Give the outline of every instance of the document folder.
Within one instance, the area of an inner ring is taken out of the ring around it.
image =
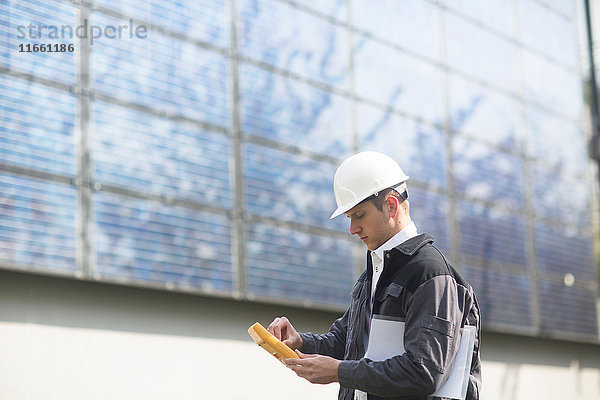
[[[405,354],[405,350],[403,340],[404,336],[405,322],[399,321],[391,318],[378,315],[374,315],[372,319],[368,347],[365,357],[374,361],[382,361],[397,355]],[[438,397],[444,397],[454,399],[465,399],[468,384],[476,331],[475,326],[465,326],[461,331],[461,339],[460,344],[447,381],[431,396]]]
[[[266,330],[260,323],[257,322],[248,329],[249,334],[255,342],[279,360],[281,361],[285,358],[299,358],[299,356],[290,348]]]

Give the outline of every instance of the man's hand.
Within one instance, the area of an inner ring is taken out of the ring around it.
[[[285,344],[292,349],[298,349],[302,346],[303,342],[301,337],[286,317],[281,317],[279,318],[275,318],[272,323],[268,326],[267,330],[277,338]]]
[[[296,352],[300,357],[300,359],[290,358],[282,360],[287,367],[293,370],[296,374],[312,383],[322,384],[326,384],[338,381],[338,367],[341,361],[330,357],[316,354],[306,355],[297,350]]]

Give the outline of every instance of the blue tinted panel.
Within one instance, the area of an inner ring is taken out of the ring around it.
[[[75,97],[68,93],[29,82],[0,76],[0,158],[2,162],[44,171],[72,175],[76,174],[75,142],[73,136],[75,105]]]
[[[228,84],[228,62],[223,55],[206,50],[187,42],[179,41],[154,31],[148,33],[147,39],[133,38],[125,38],[118,40],[103,38],[94,43],[91,57],[94,74],[93,86],[95,90],[124,100],[155,108],[165,112],[176,114],[220,125],[228,125],[230,111],[227,88]],[[95,22],[100,25],[119,24],[124,22],[95,14]]]
[[[584,99],[582,85],[582,80],[578,73],[568,71],[548,60],[527,52],[522,52],[521,56],[523,80],[523,94],[526,100],[550,109],[560,114],[577,119],[581,119]]]
[[[438,60],[440,52],[440,19],[438,7],[426,1],[420,0],[378,0],[375,6],[371,0],[353,0],[352,5],[352,23],[359,29],[369,32],[382,39],[393,43],[431,59]]]
[[[45,182],[36,179],[0,174],[0,264],[75,272],[76,268],[75,221],[76,203],[76,191],[74,187],[53,183]]]
[[[530,279],[525,275],[515,275],[489,269],[477,268],[470,266],[462,266],[460,271],[474,289],[479,303],[483,325],[496,325],[520,328],[527,328],[532,326],[531,287]]]
[[[449,8],[457,11],[462,14],[467,16],[497,31],[501,32],[505,35],[511,35],[514,30],[514,20],[512,6],[507,5],[506,0],[488,0],[484,1],[474,0],[445,0],[444,3]]]
[[[241,0],[240,5],[240,49],[242,54],[303,76],[339,87],[345,88],[347,84],[347,36],[342,28],[283,3],[263,0]]]
[[[592,219],[590,200],[590,191],[589,180],[583,177],[579,177],[567,172],[564,166],[550,166],[538,163],[530,163],[530,169],[534,209],[536,215],[581,227],[589,227]],[[564,204],[567,199],[568,205]]]
[[[569,287],[557,283],[545,281],[539,282],[539,294],[541,299],[540,304],[541,323],[540,328],[543,333],[549,333],[564,337],[572,336],[574,334],[585,335],[597,341],[598,328],[596,316],[596,304],[597,294],[593,291],[589,289],[575,286]]]
[[[96,247],[97,253],[97,270],[100,275],[117,279],[154,282],[171,283],[182,288],[198,288],[223,291],[232,289],[231,230],[230,221],[225,217],[216,214],[169,206],[155,202],[137,199],[126,198],[101,192],[94,194]]]
[[[75,83],[75,61],[74,52],[60,51],[60,45],[77,45],[75,18],[76,7],[68,2],[52,0],[36,1],[27,1],[11,0],[0,5],[0,65],[18,71],[67,83]],[[34,52],[32,47],[28,53],[26,46],[41,45],[51,45],[52,52],[42,51]],[[20,52],[22,44],[24,52]]]
[[[498,210],[475,204],[459,201],[458,206],[458,212],[460,252],[465,255],[477,257],[481,259],[505,263],[509,263],[519,266],[526,267],[528,263],[526,252],[526,233],[524,216],[518,216],[507,214]]]
[[[543,5],[531,0],[519,0],[517,3],[519,30],[520,40],[525,46],[535,49],[554,59],[566,64],[572,68],[578,67],[578,48],[577,33],[575,25],[572,20],[560,15]],[[567,3],[570,1],[563,1]]]
[[[567,229],[560,227],[552,226],[538,222],[535,227],[535,243],[537,267],[544,272],[555,272],[561,274],[572,273],[576,280],[585,281],[590,281],[594,279],[596,265],[593,252],[593,239],[589,236],[583,235],[574,229]]]
[[[359,105],[357,111],[358,127],[361,150],[371,150],[383,152],[393,157],[410,177],[415,180],[434,184],[445,187],[447,181],[446,176],[446,153],[445,138],[443,132],[433,126],[424,124],[410,118],[403,117],[389,111],[384,111],[367,105]]]
[[[329,15],[341,20],[346,20],[346,0],[296,0],[296,3],[304,5],[322,13]]]
[[[493,85],[512,92],[515,88],[515,81],[513,68],[515,53],[514,45],[507,40],[495,35],[476,25],[452,14],[447,13],[446,17],[447,41],[447,59],[450,67],[478,78]]]
[[[249,293],[261,296],[276,297],[292,300],[341,305],[348,305],[353,281],[353,273],[356,263],[353,257],[353,247],[349,241],[296,231],[290,229],[251,223],[247,231],[247,251],[248,289]]]
[[[212,204],[222,207],[230,207],[232,197],[229,180],[230,176],[229,164],[230,154],[229,138],[222,134],[207,132],[194,125],[160,118],[128,109],[95,101],[93,109],[94,123],[94,152],[95,180],[102,182],[147,192]]]
[[[524,207],[522,159],[499,151],[471,140],[465,140],[456,136],[453,140],[453,170],[455,178],[456,188],[459,193],[463,193],[468,196],[484,200],[497,202],[518,207]]]
[[[338,156],[346,155],[351,149],[351,127],[350,123],[351,109],[350,102],[347,98],[324,91],[303,83],[271,73],[261,69],[247,65],[243,65],[240,72],[241,79],[243,126],[245,132],[317,152]]]
[[[344,218],[328,219],[332,212],[336,209],[333,191],[333,178],[336,166],[322,162],[315,161],[305,157],[247,143],[244,162],[245,170],[244,175],[246,179],[244,188],[247,211],[265,216],[296,222],[307,223],[331,229],[346,230],[348,226]]]
[[[587,141],[582,128],[572,122],[557,117],[553,114],[541,111],[533,107],[526,107],[526,143],[528,154],[534,157],[549,161],[554,164],[558,164],[575,172],[585,174],[588,166],[587,147]]]
[[[391,47],[360,37],[355,44],[355,62],[356,92],[358,96],[375,101],[383,105],[391,107],[406,113],[426,119],[432,122],[438,123],[442,122],[441,71],[432,64],[420,60],[405,54]]]
[[[450,124],[453,130],[470,134],[492,144],[509,149],[515,149],[519,148],[518,126],[521,116],[521,112],[518,102],[510,97],[450,73],[449,86]]]
[[[94,0],[95,4],[118,11],[123,14],[167,29],[187,36],[195,40],[205,41],[218,46],[226,47],[228,40],[229,17],[226,13],[226,1],[220,0],[204,0],[200,1],[188,0],[153,0],[149,1],[131,0],[112,1],[108,0]],[[122,32],[129,34],[128,29]]]
[[[411,186],[409,181],[408,186],[411,218],[415,223],[420,233],[429,233],[434,237],[436,246],[441,249],[446,250],[450,250],[450,232],[448,214],[448,199],[446,195],[440,195],[436,193],[416,188]]]

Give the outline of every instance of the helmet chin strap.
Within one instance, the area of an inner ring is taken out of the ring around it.
[[[408,192],[406,188],[406,184],[404,182],[392,188],[393,190],[397,191],[404,200],[407,200],[409,196]]]

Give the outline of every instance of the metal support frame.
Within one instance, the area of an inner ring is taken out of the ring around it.
[[[598,98],[598,91],[595,71],[594,48],[594,39],[592,31],[591,10],[589,0],[584,0],[584,8],[587,44],[588,60],[590,73],[588,82],[590,91],[590,99],[591,103],[590,107],[590,111],[592,123],[592,133],[590,154],[596,161],[597,159],[600,167],[600,120]]]
[[[231,135],[232,151],[231,158],[232,178],[231,182],[234,199],[233,205],[232,236],[233,288],[233,296],[237,298],[246,297],[247,291],[246,275],[247,275],[245,248],[244,194],[243,153],[243,137],[241,119],[238,46],[237,35],[237,0],[229,0],[230,24],[230,86],[231,112]]]
[[[75,182],[77,189],[76,232],[77,264],[78,268],[77,275],[83,278],[92,278],[94,266],[94,249],[91,231],[93,221],[92,194],[92,169],[91,164],[90,121],[91,103],[90,94],[91,90],[90,73],[90,41],[86,38],[78,38],[77,43],[78,54],[76,54],[77,71],[75,92],[77,96],[75,123],[75,134],[78,163],[77,175]],[[90,4],[84,1],[79,6],[78,14],[76,19],[78,25],[83,25],[85,21],[89,22],[90,14]]]

